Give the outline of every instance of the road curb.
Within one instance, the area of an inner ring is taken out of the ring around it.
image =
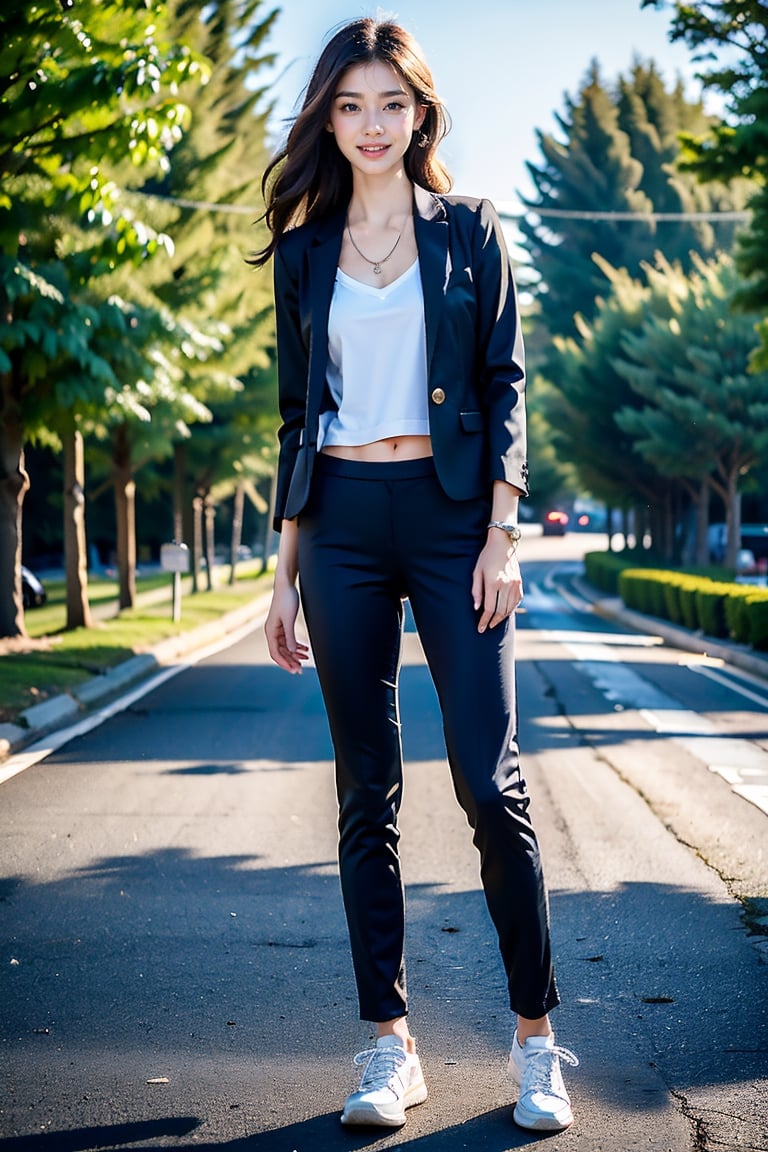
[[[214,620],[159,642],[148,651],[131,657],[105,672],[89,679],[66,693],[61,693],[27,709],[19,717],[20,723],[0,723],[0,762],[25,748],[35,741],[87,715],[93,708],[114,698],[127,688],[132,688],[162,667],[170,665],[185,655],[206,646],[259,620],[267,611],[271,596],[271,588],[249,602]]]
[[[594,612],[603,618],[622,623],[635,630],[656,636],[679,648],[716,659],[721,659],[754,675],[768,679],[768,653],[764,656],[745,646],[681,628],[659,618],[648,616],[625,608],[620,598],[595,598],[592,591],[592,607]],[[579,581],[579,591],[590,600],[588,587]]]

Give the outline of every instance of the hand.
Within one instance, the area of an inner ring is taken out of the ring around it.
[[[479,557],[473,573],[472,592],[475,611],[482,610],[478,625],[478,632],[482,633],[489,627],[494,628],[513,613],[523,599],[523,587],[519,564],[515,551],[503,533],[494,530],[490,533],[486,544]]]
[[[287,584],[275,587],[269,611],[264,625],[270,656],[277,665],[293,675],[302,672],[302,662],[307,660],[309,655],[308,646],[296,640],[295,625],[299,607],[299,598],[297,589]]]

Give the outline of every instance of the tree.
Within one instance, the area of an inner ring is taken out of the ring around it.
[[[179,85],[201,67],[185,46],[163,40],[164,5],[149,0],[137,8],[82,0],[74,11],[66,11],[54,0],[40,0],[34,5],[14,5],[0,17],[0,416],[0,635],[24,634],[20,584],[21,512],[28,479],[24,466],[24,442],[36,430],[28,410],[43,381],[73,358],[79,361],[85,379],[100,380],[110,367],[89,348],[90,335],[100,328],[93,325],[93,283],[101,273],[110,274],[120,260],[146,260],[162,242],[155,232],[122,204],[111,174],[129,155],[135,167],[161,163],[168,147],[181,133],[185,110],[176,94]],[[63,262],[59,242],[71,223],[90,240]]]
[[[736,295],[737,306],[760,317],[761,346],[752,359],[757,369],[768,368],[768,218],[768,54],[765,46],[768,41],[768,8],[763,0],[699,0],[693,3],[672,3],[674,13],[670,34],[672,41],[682,40],[692,48],[699,63],[710,64],[698,73],[704,87],[724,94],[726,111],[724,121],[714,124],[706,134],[689,133],[685,137],[685,167],[704,181],[728,182],[748,175],[757,185],[748,205],[752,215],[749,228],[740,236],[736,263],[746,282]],[[642,7],[662,7],[661,0],[642,0]]]
[[[180,474],[175,485],[178,503],[186,499],[190,471],[196,512],[193,524],[193,580],[196,588],[202,547],[198,532],[204,517],[208,526],[207,573],[212,580],[213,488],[220,497],[239,488],[249,493],[265,468],[264,447],[272,444],[278,416],[271,378],[269,350],[274,342],[270,275],[247,266],[245,256],[258,240],[253,229],[254,205],[261,202],[261,176],[266,160],[267,107],[255,77],[273,58],[263,50],[277,12],[260,17],[262,0],[216,0],[202,9],[196,0],[176,0],[170,5],[173,35],[189,44],[211,64],[211,79],[195,100],[190,124],[171,154],[166,171],[143,184],[141,195],[151,197],[162,225],[174,244],[167,261],[144,264],[138,273],[130,272],[131,288],[175,315],[183,315],[218,343],[216,356],[185,363],[184,387],[212,413],[211,421],[187,436],[184,424],[169,432]],[[121,439],[121,463],[114,476],[136,473],[128,454],[130,438]],[[182,508],[176,507],[173,532],[180,542],[184,536]],[[127,559],[119,548],[119,566],[122,572]]]
[[[636,62],[628,76],[620,76],[613,89],[605,84],[595,61],[575,99],[567,95],[565,113],[556,117],[562,138],[539,131],[538,142],[545,159],[543,165],[527,164],[537,195],[523,200],[530,211],[519,223],[540,281],[531,287],[538,299],[543,319],[551,334],[573,335],[577,313],[588,321],[595,315],[597,298],[609,288],[605,274],[592,257],[597,253],[610,268],[626,268],[633,277],[639,274],[641,264],[659,250],[689,266],[691,249],[706,254],[731,244],[734,226],[719,227],[686,221],[656,223],[652,213],[731,208],[738,193],[718,186],[705,190],[677,170],[676,161],[680,151],[678,135],[682,130],[705,131],[710,123],[700,102],[686,99],[679,81],[670,91],[653,63]],[[598,218],[595,213],[622,213],[618,219]]]
[[[632,437],[635,449],[661,473],[684,482],[697,509],[697,560],[706,563],[709,494],[712,490],[721,498],[726,515],[727,533],[726,563],[735,568],[740,541],[740,502],[742,490],[768,451],[768,373],[747,373],[748,361],[756,343],[753,323],[746,317],[731,314],[731,299],[742,283],[729,256],[708,262],[698,261],[691,276],[661,259],[645,272],[651,287],[640,328],[623,336],[615,367],[642,400],[642,405],[620,410],[616,415],[617,426]]]
[[[551,390],[545,409],[558,459],[571,464],[583,488],[610,507],[635,512],[642,536],[647,528],[660,551],[672,551],[671,487],[636,449],[632,438],[617,426],[615,418],[617,411],[638,406],[639,402],[625,378],[616,370],[615,361],[626,333],[640,328],[649,291],[647,286],[629,276],[625,269],[614,269],[601,260],[601,269],[610,289],[598,302],[596,315],[590,323],[579,317],[577,336],[556,338],[557,368],[557,387]]]

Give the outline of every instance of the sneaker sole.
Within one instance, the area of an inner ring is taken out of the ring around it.
[[[346,1126],[358,1125],[363,1126],[402,1127],[406,1122],[405,1110],[425,1102],[428,1096],[426,1084],[423,1080],[421,1082],[411,1086],[405,1095],[403,1102],[403,1111],[398,1113],[387,1113],[380,1110],[374,1105],[361,1102],[345,1108],[341,1115],[341,1123]]]
[[[571,1109],[564,1109],[559,1116],[530,1112],[518,1103],[514,1108],[513,1117],[516,1124],[520,1127],[528,1130],[541,1131],[558,1131],[566,1129],[573,1123],[574,1118]]]

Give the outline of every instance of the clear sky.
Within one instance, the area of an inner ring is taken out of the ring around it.
[[[281,10],[268,46],[279,56],[271,94],[278,102],[272,128],[278,137],[285,128],[280,119],[290,116],[327,36],[343,22],[362,16],[393,17],[415,35],[424,50],[453,125],[440,153],[454,178],[456,193],[487,196],[500,205],[513,205],[520,192],[532,192],[524,161],[541,161],[534,130],[556,131],[554,113],[563,110],[563,93],[575,94],[593,58],[597,58],[606,81],[628,71],[634,58],[654,59],[669,83],[681,75],[691,96],[700,93],[687,47],[668,43],[670,13],[640,8],[640,0],[405,0],[391,8],[340,0],[275,0]]]

